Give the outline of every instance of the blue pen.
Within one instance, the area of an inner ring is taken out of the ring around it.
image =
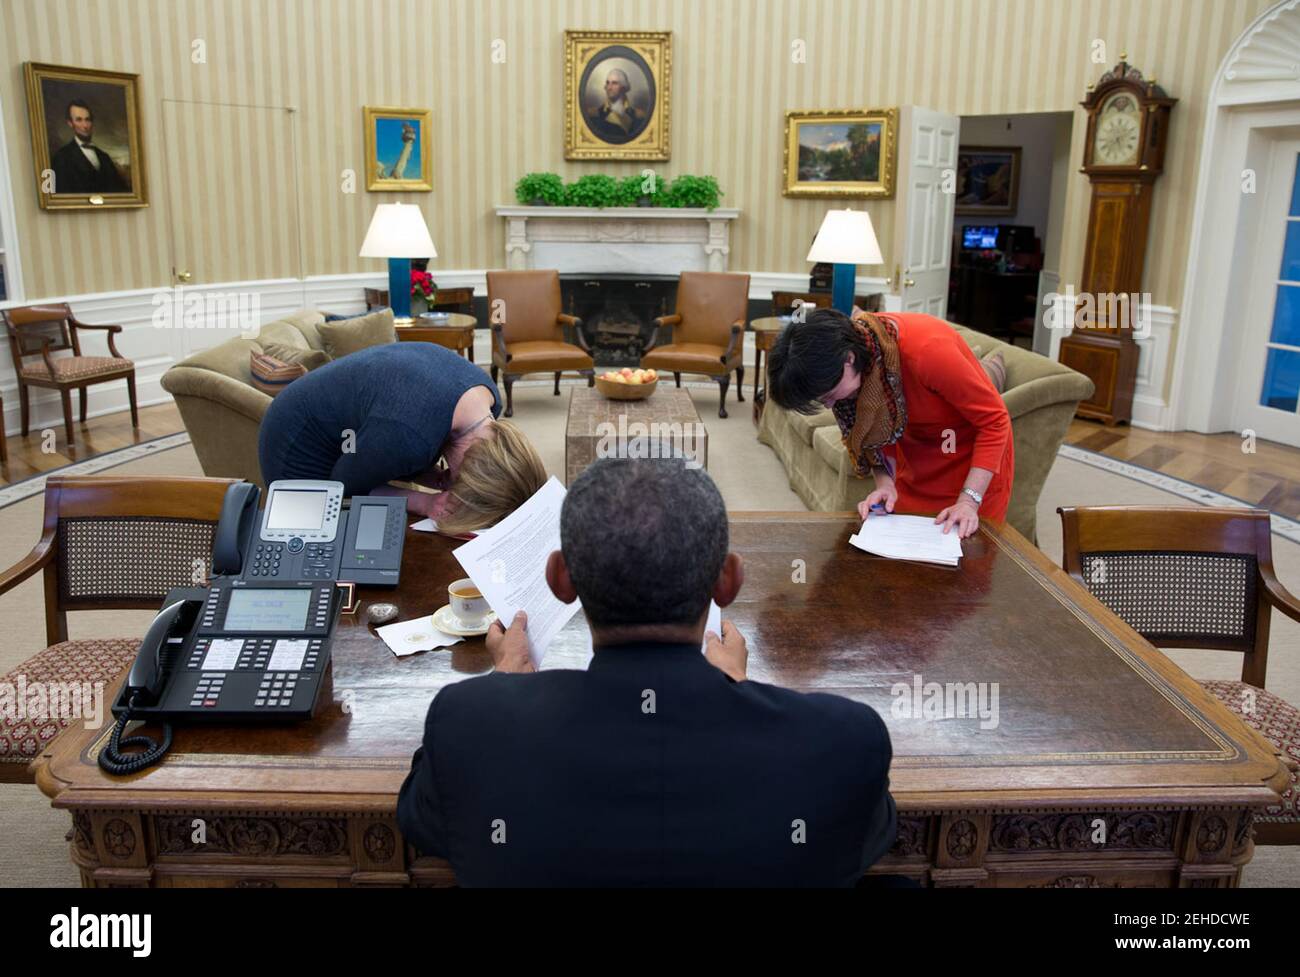
[[[887,515],[889,514],[883,503],[877,503],[870,506],[870,512],[880,515]]]

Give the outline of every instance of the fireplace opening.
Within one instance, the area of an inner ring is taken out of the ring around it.
[[[591,347],[596,366],[603,368],[635,367],[644,353],[653,331],[655,318],[670,314],[675,306],[677,276],[607,274],[593,275],[561,274],[562,306],[565,312],[582,319],[584,338]]]

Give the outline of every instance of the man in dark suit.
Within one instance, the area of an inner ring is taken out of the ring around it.
[[[581,598],[595,648],[588,670],[549,670],[533,674],[522,615],[505,631],[495,624],[486,640],[497,671],[443,688],[430,706],[422,743],[399,797],[398,821],[407,839],[422,852],[447,858],[466,886],[851,886],[888,848],[896,833],[895,805],[887,789],[891,747],[885,724],[871,708],[831,694],[804,694],[746,679],[746,640],[728,620],[701,650],[711,597],[722,608],[734,601],[744,580],[741,559],[728,551],[728,525],[723,501],[707,472],[676,459],[602,459],[573,481],[562,508],[560,550],[549,555],[546,583],[563,602]]]
[[[73,139],[57,151],[51,162],[55,177],[54,193],[110,193],[129,192],[129,188],[109,155],[93,143],[93,114],[85,101],[73,100],[67,107],[66,120],[73,133]]]

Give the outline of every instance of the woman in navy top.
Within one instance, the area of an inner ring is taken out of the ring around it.
[[[503,409],[498,389],[484,371],[449,349],[432,344],[399,342],[372,347],[344,356],[290,383],[272,402],[261,424],[258,457],[265,483],[286,479],[325,479],[343,482],[346,495],[407,494],[410,510],[434,516],[444,531],[465,533],[494,523],[526,501],[547,479],[536,451],[518,429],[508,422],[495,420]],[[440,495],[387,487],[392,480],[405,480],[444,490]]]

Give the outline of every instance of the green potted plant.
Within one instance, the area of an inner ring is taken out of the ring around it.
[[[620,181],[606,174],[586,174],[565,188],[565,201],[569,206],[599,208],[618,206],[620,201]]]
[[[515,187],[516,200],[521,204],[535,206],[559,206],[564,204],[566,188],[561,177],[557,174],[550,172],[537,172],[527,174],[519,179]]]
[[[719,204],[722,194],[715,176],[698,176],[683,174],[675,178],[664,190],[662,194],[661,206],[691,208],[715,209]]]

